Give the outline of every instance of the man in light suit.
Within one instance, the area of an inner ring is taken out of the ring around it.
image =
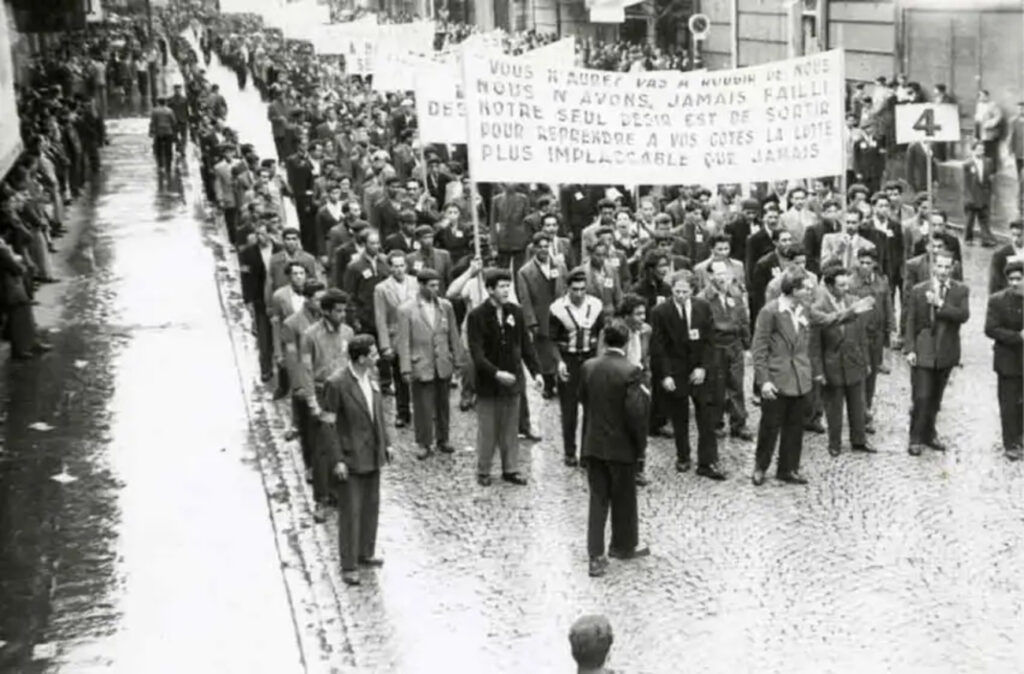
[[[396,349],[398,353],[402,379],[411,386],[415,437],[419,448],[418,459],[423,460],[432,455],[435,433],[439,452],[450,454],[455,451],[449,441],[450,398],[450,386],[453,373],[463,365],[465,357],[453,308],[449,301],[440,296],[440,276],[434,269],[421,269],[417,274],[419,291],[415,299],[405,302],[399,309]]]
[[[842,232],[825,234],[822,239],[820,260],[822,269],[831,261],[837,262],[846,269],[852,269],[856,266],[860,250],[869,248],[874,249],[875,245],[869,240],[859,234],[863,214],[858,210],[849,210],[844,213]]]
[[[587,293],[596,297],[601,300],[606,317],[612,315],[622,298],[622,291],[619,274],[607,266],[607,258],[609,254],[609,244],[597,240],[590,249],[588,258],[581,268],[586,272],[587,288]]]
[[[953,257],[945,251],[934,256],[931,268],[932,278],[913,287],[907,302],[906,338],[902,349],[911,368],[912,402],[909,453],[919,457],[924,446],[944,452],[947,446],[937,437],[935,426],[942,399],[952,368],[959,364],[961,352],[959,329],[969,318],[969,290],[967,286],[952,279]]]
[[[402,250],[392,250],[387,257],[391,274],[373,288],[373,299],[376,330],[381,358],[391,364],[390,371],[396,399],[396,418],[407,421],[411,418],[411,401],[409,385],[403,379],[397,365],[398,354],[396,346],[399,321],[399,310],[402,305],[414,299],[418,292],[418,285],[415,276],[408,274],[406,256]]]
[[[828,429],[828,447],[830,456],[839,456],[842,431],[843,404],[845,400],[847,409],[851,446],[854,451],[875,452],[866,439],[866,409],[864,385],[869,370],[868,345],[866,332],[867,318],[862,315],[873,311],[875,299],[869,296],[854,300],[849,296],[850,270],[833,261],[823,271],[822,291],[810,310],[811,335],[810,352],[813,376],[821,386]]]
[[[1024,260],[1017,259],[1008,262],[1004,268],[1008,286],[989,297],[984,333],[993,340],[993,367],[997,375],[997,392],[1004,450],[1009,461],[1019,461],[1024,453],[1024,338]]]
[[[820,218],[811,209],[807,208],[807,193],[805,188],[798,186],[790,190],[788,199],[790,208],[780,217],[780,225],[792,233],[794,241],[803,242],[806,229],[816,224]]]
[[[268,312],[272,329],[274,361],[277,367],[278,384],[273,399],[281,399],[287,395],[290,389],[285,359],[285,345],[282,332],[282,327],[285,320],[303,308],[305,301],[303,291],[308,277],[305,269],[300,262],[290,262],[287,267],[289,279],[289,284],[274,291],[268,308]]]
[[[756,487],[764,484],[766,474],[778,443],[777,478],[791,484],[807,484],[799,469],[803,440],[803,429],[812,388],[812,369],[809,352],[810,330],[806,309],[814,292],[814,283],[804,269],[791,268],[783,272],[779,297],[768,302],[757,315],[751,351],[754,368],[754,383],[761,393],[761,417],[756,448],[755,469],[751,480]]]
[[[232,246],[239,247],[245,243],[239,240],[237,232],[239,223],[240,209],[236,199],[232,174],[232,169],[236,162],[236,148],[229,144],[225,144],[220,147],[220,160],[213,165],[213,189],[216,201],[223,215],[229,238],[229,242]]]
[[[1010,242],[994,251],[990,264],[988,289],[990,296],[1007,287],[1008,280],[1005,274],[1006,264],[1011,258],[1024,260],[1024,220],[1019,219],[1010,222],[1008,226],[1010,237]]]
[[[713,262],[720,261],[727,266],[732,279],[730,292],[742,300],[744,305],[746,304],[746,273],[742,262],[731,257],[732,237],[724,232],[718,232],[710,238],[711,256],[696,265],[693,270],[697,278],[698,290],[704,290],[711,285],[714,274],[712,267]]]
[[[989,222],[992,193],[992,181],[995,171],[993,160],[986,156],[985,146],[979,142],[974,145],[971,158],[964,166],[964,208],[966,219],[964,240],[970,244],[974,239],[974,228],[976,222],[980,230],[982,247],[991,247],[996,244]]]
[[[545,383],[543,395],[546,400],[555,397],[555,376],[558,363],[557,345],[552,341],[549,326],[550,305],[565,294],[567,272],[565,265],[552,259],[551,250],[553,241],[550,235],[544,232],[539,232],[533,236],[532,246],[534,253],[532,259],[521,267],[517,274],[517,294],[534,347]]]
[[[307,279],[319,279],[318,266],[314,257],[309,253],[301,249],[300,236],[298,229],[288,227],[282,231],[282,248],[276,252],[270,261],[267,280],[268,284],[267,293],[268,301],[276,290],[289,284],[288,268],[293,263],[298,263],[305,269]]]
[[[580,385],[580,397],[584,411],[582,455],[586,462],[590,495],[587,542],[589,561],[589,576],[596,577],[605,575],[608,564],[605,554],[604,530],[610,507],[612,532],[609,556],[621,559],[632,559],[649,555],[649,547],[639,545],[636,488],[637,468],[645,453],[650,395],[644,384],[642,369],[628,360],[625,351],[629,337],[629,329],[621,319],[611,321],[604,331],[605,349],[604,354],[583,363]]]
[[[375,555],[379,513],[380,471],[392,458],[391,442],[385,422],[381,392],[371,376],[379,355],[372,335],[357,335],[347,344],[348,365],[330,377],[325,384],[325,404],[322,418],[325,423],[332,424],[338,442],[331,443],[329,460],[336,483],[336,495],[339,505],[339,542],[343,581],[349,585],[360,585],[358,566],[375,568],[383,565],[383,559]]]

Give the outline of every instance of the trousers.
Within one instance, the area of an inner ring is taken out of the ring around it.
[[[518,427],[520,400],[518,395],[511,396],[478,396],[476,405],[478,421],[477,437],[478,475],[490,475],[495,449],[499,449],[503,474],[519,473]]]
[[[434,443],[435,433],[438,445],[448,444],[450,420],[450,387],[451,377],[447,378],[436,378],[430,381],[412,381],[411,386],[414,432],[416,443],[422,447],[431,447]]]
[[[999,405],[1003,444],[1004,449],[1017,448],[1024,448],[1024,377],[1010,377],[999,375],[997,393]]]
[[[761,408],[762,413],[758,433],[755,455],[755,465],[758,470],[767,471],[778,443],[777,475],[783,476],[799,470],[802,451],[803,428],[809,402],[809,393],[798,396],[787,396],[779,395],[772,401],[762,397]]]
[[[610,509],[611,515],[611,534],[610,547],[617,551],[632,552],[638,544],[638,522],[636,480],[636,465],[588,457],[587,470],[589,489],[589,502],[587,536],[587,548],[590,559],[605,555],[605,529]]]
[[[568,378],[564,381],[558,380],[556,385],[559,401],[563,448],[565,457],[575,457],[577,453],[577,442],[579,414],[579,392],[581,377],[581,371],[583,362],[594,354],[566,354],[562,357],[568,371]]]
[[[689,395],[682,395],[678,393],[665,393],[664,400],[672,426],[677,454],[677,462],[689,461],[691,453],[689,433],[689,401],[693,400],[694,412],[698,434],[698,446],[697,451],[698,465],[707,466],[717,463],[718,459],[717,439],[714,432],[714,425],[717,414],[713,404],[707,399],[708,391],[702,390],[709,384],[706,382],[700,386],[690,385]],[[677,386],[683,385],[677,381]]]
[[[337,482],[336,494],[339,512],[338,519],[339,545],[342,571],[355,571],[359,560],[373,557],[375,552],[379,515],[380,485],[380,471],[374,471],[369,473],[351,473],[346,480]]]
[[[852,384],[840,385],[832,385],[826,384],[822,386],[822,395],[827,423],[829,448],[840,448],[843,426],[843,404],[845,400],[849,426],[850,443],[854,446],[862,446],[866,444],[866,430],[865,384],[863,380]]]
[[[742,344],[738,341],[725,344],[716,344],[713,351],[715,360],[710,372],[714,401],[714,424],[716,428],[724,423],[724,418],[728,413],[731,429],[736,430],[745,426],[747,419],[743,389],[744,373],[744,354]]]
[[[912,398],[910,430],[910,444],[928,443],[934,440],[936,436],[936,420],[941,404],[945,388],[952,368],[944,368],[938,369],[919,367],[913,367],[911,371],[911,392]]]

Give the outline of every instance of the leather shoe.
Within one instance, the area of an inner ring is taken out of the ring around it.
[[[808,484],[808,480],[801,475],[797,470],[786,474],[778,476],[780,480],[788,484],[793,484],[804,485]]]
[[[519,435],[523,438],[529,441],[534,442],[539,442],[543,440],[543,437],[535,433],[531,430],[532,431],[521,432]]]
[[[925,443],[928,447],[936,451],[947,451],[947,447],[946,444],[937,438],[935,438],[930,441]]]
[[[646,474],[642,472],[638,472],[635,476],[635,484],[640,487],[645,487],[649,485],[649,480],[646,475]]]
[[[715,463],[710,465],[699,465],[695,471],[697,475],[718,481],[722,481],[726,479],[726,474],[719,469]]]
[[[359,576],[357,571],[342,571],[342,578],[343,582],[347,585],[353,586],[357,586],[361,584],[361,580]]]
[[[285,389],[281,388],[277,388],[273,394],[273,400],[280,400],[287,396],[289,392]]]
[[[815,419],[805,424],[804,430],[812,432],[819,434],[824,434],[826,430],[820,419]]]
[[[359,558],[358,563],[362,566],[378,568],[384,566],[384,559],[380,557],[369,557],[365,558]]]
[[[908,448],[908,453],[913,456],[920,456],[923,450],[923,446],[918,443],[911,443]]]
[[[692,464],[690,460],[685,460],[681,461],[677,461],[676,466],[676,471],[681,473],[690,471]]]
[[[313,517],[314,522],[318,523],[322,523],[326,522],[326,514],[325,507],[321,504],[317,503],[314,508]]]
[[[450,443],[437,444],[437,450],[445,454],[451,454],[455,452],[455,449]]]
[[[841,448],[837,446],[831,446],[827,449],[831,457],[836,457],[840,456],[841,452]]]
[[[603,557],[597,557],[589,559],[588,570],[588,575],[591,577],[601,577],[606,574],[608,566],[607,558]]]
[[[564,456],[564,465],[568,467],[578,467],[579,463],[578,459],[574,456]]]
[[[765,472],[762,470],[755,470],[752,476],[752,484],[755,486],[760,486],[764,484],[765,480]]]
[[[1021,460],[1022,456],[1022,450],[1016,447],[1012,447],[1007,449],[1005,453],[1006,458],[1010,461],[1017,461]]]
[[[868,453],[877,453],[878,450],[868,443],[863,443],[865,444],[853,445],[851,447],[853,451]]]
[[[428,446],[419,446],[416,454],[416,458],[421,461],[429,458],[433,454],[433,450]]]
[[[674,437],[674,433],[670,427],[666,426],[663,426],[649,431],[649,435],[657,437],[670,438]]]
[[[754,441],[754,434],[750,430],[745,427],[738,427],[740,428],[733,429],[730,434],[731,438],[737,438],[746,441]]]
[[[503,473],[502,480],[509,483],[520,486],[524,486],[528,484],[528,480],[524,477],[517,473]]]
[[[492,485],[492,480],[491,476],[487,475],[477,475],[477,481],[478,485],[484,487],[488,487]]]
[[[610,557],[622,560],[627,560],[650,556],[651,552],[650,548],[646,545],[641,547],[637,547],[630,551],[621,551],[613,548],[609,550],[609,557]]]

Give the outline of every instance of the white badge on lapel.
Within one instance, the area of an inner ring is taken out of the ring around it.
[[[364,279],[368,279],[372,278],[372,271],[368,268],[363,271],[362,276]]]
[[[605,278],[603,282],[603,287],[608,289],[612,289],[614,286],[614,282],[612,278]]]
[[[421,270],[423,266],[423,262],[420,260],[417,260],[413,261],[413,269],[417,272]]]
[[[515,327],[515,319],[513,314],[509,314],[506,319],[506,324],[510,327]]]
[[[700,341],[700,336],[699,329],[694,328],[689,330],[689,341]]]

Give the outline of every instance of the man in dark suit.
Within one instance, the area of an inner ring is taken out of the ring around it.
[[[449,252],[435,247],[435,232],[433,227],[429,225],[421,225],[416,228],[416,250],[407,256],[407,265],[411,273],[416,274],[420,271],[426,269],[434,270],[438,275],[440,281],[442,293],[446,292],[447,287],[451,279],[452,260]]]
[[[297,151],[286,160],[286,173],[289,188],[292,194],[300,229],[303,248],[308,252],[315,254],[317,250],[317,235],[315,223],[316,207],[313,198],[314,177],[312,164],[305,139],[299,139]]]
[[[170,173],[173,155],[173,147],[177,132],[177,122],[174,112],[167,105],[166,98],[160,97],[151,111],[149,134],[153,141],[154,154],[157,161],[158,170],[162,173]]]
[[[903,293],[903,297],[908,297],[913,288],[919,284],[928,280],[932,277],[932,262],[937,255],[948,255],[952,257],[952,253],[946,246],[946,238],[937,232],[932,232],[926,241],[926,252],[907,260],[904,271],[905,275]],[[954,258],[951,276],[952,280],[963,281],[962,270]],[[901,339],[907,339],[906,330],[908,312],[904,309],[901,313]]]
[[[255,233],[255,241],[241,249],[239,255],[241,282],[244,302],[249,312],[256,331],[262,382],[268,382],[273,376],[273,357],[274,353],[272,325],[268,311],[268,297],[269,271],[271,259],[276,250],[275,245],[268,235],[265,221],[259,220],[254,223]]]
[[[347,265],[343,278],[343,288],[349,295],[351,302],[351,310],[348,320],[353,321],[357,333],[376,335],[378,330],[375,321],[374,292],[377,285],[389,276],[389,266],[386,257],[381,254],[379,233],[375,230],[366,228],[360,235],[363,251]],[[389,394],[391,390],[389,384],[392,380],[390,361],[379,359],[380,381],[384,383],[384,391]],[[396,418],[396,427],[404,427],[409,420]]]
[[[444,174],[441,170],[441,162],[436,156],[432,156],[427,161],[427,167],[425,185],[427,191],[440,207],[446,206],[446,192],[448,184],[451,180],[450,176]]]
[[[491,482],[490,472],[495,448],[500,449],[503,480],[516,485],[526,485],[528,480],[521,474],[517,432],[519,424],[520,396],[524,386],[523,365],[542,383],[532,345],[527,332],[521,307],[508,301],[512,287],[511,275],[506,269],[489,269],[484,275],[484,286],[489,298],[470,312],[467,318],[467,340],[474,367],[478,417],[477,446],[477,481],[480,486],[489,486]]]
[[[411,254],[419,249],[419,243],[416,236],[417,226],[417,221],[415,213],[410,210],[404,210],[399,215],[399,231],[392,234],[383,240],[383,249],[385,253],[389,253],[393,250],[399,250],[407,254]]]
[[[992,233],[989,220],[992,195],[992,180],[995,170],[990,159],[986,158],[984,143],[978,142],[972,147],[972,157],[964,166],[964,208],[966,219],[964,240],[969,244],[973,242],[975,222],[980,230],[982,247],[991,247],[995,245],[995,239]]]
[[[525,251],[530,240],[529,227],[524,221],[529,211],[529,200],[527,196],[517,191],[517,183],[506,183],[503,192],[492,199],[489,222],[493,245],[497,248],[499,257],[498,262],[500,267],[508,267],[511,262],[513,273],[516,273],[525,261]]]
[[[952,367],[959,365],[961,352],[959,329],[969,318],[969,290],[967,286],[952,279],[953,258],[948,252],[934,255],[931,267],[932,277],[914,286],[907,300],[906,332],[903,350],[911,369],[912,402],[909,453],[914,456],[920,455],[924,445],[943,452],[947,447],[936,435],[935,423]]]
[[[803,439],[803,432],[812,389],[812,369],[809,352],[810,330],[806,309],[814,293],[814,283],[806,271],[795,267],[784,272],[780,286],[780,296],[765,305],[757,317],[751,351],[754,368],[755,387],[760,391],[762,412],[757,440],[755,466],[752,481],[755,486],[762,486],[778,442],[777,478],[790,484],[807,484],[806,480],[799,471]]]
[[[993,340],[993,366],[997,376],[997,390],[1004,450],[1008,459],[1012,461],[1020,460],[1024,454],[1024,339],[1024,260],[1017,259],[1006,263],[1005,274],[1008,286],[989,297],[984,333]]]
[[[375,554],[380,498],[380,471],[392,458],[391,442],[384,419],[384,409],[380,390],[370,375],[378,359],[377,348],[371,335],[358,335],[349,342],[347,347],[349,364],[328,379],[325,388],[325,405],[320,419],[334,427],[338,441],[330,444],[331,452],[329,459],[337,486],[336,497],[339,504],[339,543],[343,581],[349,585],[360,585],[358,566],[375,568],[383,565],[383,560]]]
[[[712,365],[711,338],[714,327],[712,312],[707,302],[694,296],[695,277],[690,271],[681,271],[671,278],[672,299],[656,306],[652,312],[651,360],[655,384],[662,388],[668,404],[677,452],[676,471],[685,472],[691,469],[689,430],[689,400],[693,399],[698,435],[698,475],[716,480],[724,480],[726,476],[718,467],[717,439],[714,430],[715,411],[713,407],[713,392],[705,383],[708,377],[708,368]]]
[[[405,190],[401,180],[396,175],[385,180],[385,198],[376,204],[370,213],[370,224],[380,232],[381,238],[385,240],[399,231],[401,216],[403,209],[402,201],[404,196]],[[415,221],[415,213],[413,215]]]
[[[811,225],[807,227],[804,233],[803,244],[807,254],[807,269],[820,276],[824,260],[823,251],[823,241],[827,235],[838,233],[843,230],[843,224],[840,217],[841,205],[837,200],[829,199],[821,205],[821,217]]]
[[[879,255],[879,269],[889,279],[892,292],[900,291],[901,301],[905,301],[902,288],[903,270],[905,260],[903,248],[904,239],[901,224],[892,215],[890,199],[886,193],[878,192],[872,196],[872,216],[862,222],[861,235],[875,245]]]
[[[328,245],[329,233],[344,222],[343,204],[341,200],[342,193],[341,186],[335,182],[331,182],[326,189],[327,200],[318,210],[315,217],[316,241],[316,251],[309,251],[314,254],[326,264],[332,251]]]
[[[813,377],[821,384],[828,429],[828,450],[833,457],[840,455],[844,401],[847,409],[851,446],[854,451],[875,452],[866,439],[866,417],[865,384],[869,369],[868,344],[866,331],[867,319],[864,315],[872,311],[876,300],[871,295],[854,300],[849,293],[851,278],[849,270],[838,263],[831,263],[822,275],[824,291],[812,305],[810,311],[811,336],[810,351]]]
[[[793,241],[792,235],[788,230],[781,228],[776,228],[771,233],[774,249],[755,260],[753,270],[749,272],[751,276],[748,286],[748,293],[751,322],[755,322],[757,315],[765,303],[766,294],[768,285],[773,279],[781,274],[786,265],[781,254]],[[748,252],[750,249],[750,242],[748,242]]]
[[[607,568],[605,553],[605,526],[610,506],[612,531],[609,554],[612,558],[629,559],[650,555],[650,548],[639,546],[636,489],[637,468],[645,453],[650,395],[644,384],[642,368],[630,362],[625,353],[630,330],[619,318],[610,322],[604,331],[605,350],[603,354],[584,363],[580,379],[580,397],[584,411],[582,456],[586,462],[590,495],[587,542],[590,577],[604,576]]]
[[[1006,265],[1010,258],[1024,259],[1024,220],[1018,219],[1008,224],[1011,241],[994,251],[990,264],[988,288],[990,296],[1007,287],[1007,279],[1005,273]]]
[[[517,295],[524,314],[524,318],[533,343],[545,384],[543,395],[546,400],[555,397],[555,376],[558,363],[557,349],[549,331],[549,312],[551,304],[565,293],[567,271],[565,265],[552,259],[551,250],[553,242],[551,236],[543,231],[533,235],[532,247],[534,252],[532,259],[521,267],[517,274]]]
[[[775,246],[773,233],[779,229],[779,221],[780,215],[777,205],[773,203],[765,204],[761,223],[753,222],[753,227],[744,244],[744,266],[747,276],[747,287],[751,287],[753,271],[758,261],[765,255],[771,252]]]

